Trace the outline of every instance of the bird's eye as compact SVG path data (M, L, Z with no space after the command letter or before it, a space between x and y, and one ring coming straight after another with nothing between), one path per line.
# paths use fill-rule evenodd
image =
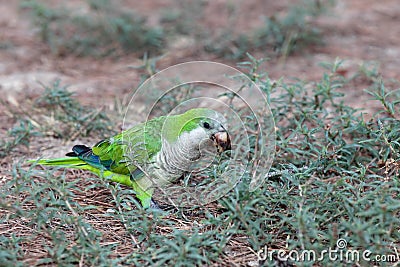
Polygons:
M207 122L203 122L203 127L206 129L210 129L211 127L209 123Z

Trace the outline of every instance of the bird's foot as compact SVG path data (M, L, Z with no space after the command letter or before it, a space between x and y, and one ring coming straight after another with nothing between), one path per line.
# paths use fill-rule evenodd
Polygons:
M151 209L160 210L161 210L160 206L152 199L151 198L150 207Z

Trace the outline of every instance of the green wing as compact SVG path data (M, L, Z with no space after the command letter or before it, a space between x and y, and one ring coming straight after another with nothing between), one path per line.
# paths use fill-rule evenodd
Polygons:
M115 136L101 141L91 148L91 153L82 154L78 157L80 158L93 166L107 169L115 173L128 175L130 174L135 178L141 175L141 171L136 167L137 165L142 166L150 162L154 156L161 150L161 130L166 117L160 117L155 119L151 120L146 123L137 125Z

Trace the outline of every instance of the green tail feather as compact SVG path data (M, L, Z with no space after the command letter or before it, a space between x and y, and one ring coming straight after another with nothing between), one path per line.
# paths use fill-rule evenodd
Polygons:
M141 201L143 208L149 208L151 203L151 198L153 190L149 186L148 180L146 177L133 181L131 180L129 175L120 174L104 169L95 168L77 157L67 157L63 158L50 159L30 160L26 161L29 163L36 163L41 165L50 166L56 166L66 168L71 168L91 171L93 173L102 178L128 186L132 187L136 194L136 197Z
M49 159L31 160L26 161L29 163L36 163L41 165L54 166L58 166L68 168L74 168L78 169L91 170L95 168L90 169L87 167L92 167L85 162L77 157L66 157L64 158Z

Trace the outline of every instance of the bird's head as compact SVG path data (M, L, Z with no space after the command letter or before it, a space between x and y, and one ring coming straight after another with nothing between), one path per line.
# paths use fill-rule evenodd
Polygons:
M224 151L232 149L231 148L231 143L229 135L225 127L226 127L226 122L225 118L221 117L223 118L206 118L200 119L198 123L200 128L205 132L205 137L210 139L214 144L216 147L218 152L220 153ZM222 121L220 120L223 119Z
M213 110L205 108L195 108L197 109L192 109L182 114L168 117L166 121L166 125L169 136L177 136L176 141L178 139L188 145L188 147L199 148L200 145L210 143L214 145L219 153L231 149L231 142L230 137L227 131L227 121L223 115Z

